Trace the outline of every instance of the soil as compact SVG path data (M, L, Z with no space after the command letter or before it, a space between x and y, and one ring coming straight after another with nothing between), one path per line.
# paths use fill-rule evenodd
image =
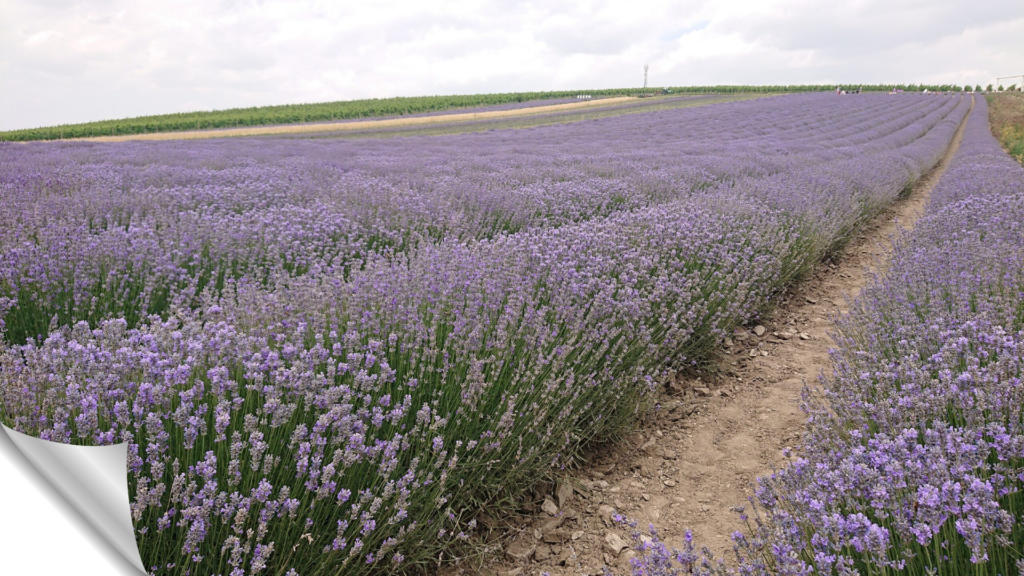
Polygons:
M836 314L846 314L850 302L878 269L885 266L894 235L913 226L962 139L962 123L941 162L917 182L909 194L864 228L836 261L820 264L808 279L793 287L773 314L760 325L739 330L723 348L712 368L701 375L672 382L659 399L660 410L627 440L599 448L583 466L571 471L558 485L540 487L526 507L536 512L505 525L501 542L504 554L488 563L464 562L443 572L511 576L548 573L556 575L602 574L605 567L618 574L629 573L629 561L636 553L626 546L630 532L609 518L616 512L636 521L642 528L653 523L666 543L678 545L689 528L696 544L710 548L717 557L731 557L731 532L745 529L733 507L746 505L756 479L785 464L784 449L798 450L806 424L799 400L805 386L813 387L830 366L829 349L834 344L830 334Z

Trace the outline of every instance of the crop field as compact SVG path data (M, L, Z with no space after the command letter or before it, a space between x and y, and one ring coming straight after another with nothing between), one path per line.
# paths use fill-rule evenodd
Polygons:
M305 132L306 125L254 128L254 130L282 130L273 137L350 139L387 138L399 136L432 136L496 130L530 128L665 110L687 108L719 103L740 101L768 97L772 94L736 93L737 94L668 96L655 98L633 98L592 100L586 103L594 105L553 110L548 107L521 108L525 113L509 116L480 114L476 117L462 119L457 113L430 115L438 121L423 125L396 119L392 121L364 121L345 125L343 130L332 129L333 124L313 132ZM167 133L166 137L171 140L175 133Z
M142 559L154 574L362 574L430 569L446 559L474 553L481 524L515 510L526 490L575 462L584 447L627 433L654 405L656 387L671 374L700 367L732 330L767 313L784 290L828 257L939 162L975 101L962 152L923 224L907 239L893 274L875 288L843 329L838 370L804 467L794 467L765 482L759 495L765 542L778 531L788 538L773 561L857 552L858 567L917 541L924 559L934 539L964 534L962 554L991 554L997 534L1019 537L993 498L1019 513L1020 419L1020 372L1021 306L1020 169L989 135L983 99L966 96L792 94L664 108L526 128L364 139L273 137L153 142L0 143L0 417L17 430L53 441L89 445L128 442L131 508ZM864 469L893 487L887 495L862 494ZM904 449L907 466L882 463L873 451ZM824 478L801 473L820 463L837 472ZM918 438L904 432L922 421L935 424ZM823 541L805 538L808 525L828 535Z
M228 128L217 130L172 131L151 133L103 136L88 138L88 140L110 142L139 140L201 139L261 135L358 132L400 127L461 123L473 121L548 115L599 107L612 107L640 99L629 97L617 97L592 100L550 103L539 106L532 106L528 103L511 106L500 106L472 109L468 112L450 111L385 118L328 122Z
M889 267L860 295L850 313L839 321L833 373L825 379L823 393L807 402L811 425L804 448L793 464L759 481L748 533L733 536L740 557L737 569L704 570L708 574L911 574L916 575L1013 574L1023 566L1022 538L1024 442L1022 381L1024 360L1024 169L1006 154L990 131L987 99L978 96L954 159L932 193L923 218L897 242ZM700 565L702 556L692 544L675 553L661 542L651 544L633 573L651 576Z
M170 114L16 130L0 131L0 141L31 141L132 135L168 132L279 125L402 116L415 116L443 111L456 112L478 109L507 109L532 106L539 101L575 101L576 96L585 95L595 98L641 95L645 91L635 88L575 90L386 98L303 104L282 105ZM749 93L757 94L825 91L834 91L834 85L781 85L747 86L724 85L672 87L665 89L675 94L726 94ZM882 92L897 88L912 91L930 90L942 92L960 89L951 85L864 85L865 90ZM663 88L651 88L649 92L660 93Z
M814 540L801 543L796 533L786 544L825 573L845 564L876 573L945 574L1010 574L1021 564L1024 445L1022 381L1024 357L1024 169L1005 154L990 132L986 100L979 97L966 127L961 148L932 195L924 217L897 248L890 270L863 294L855 311L841 323L835 375L829 380L826 402L813 408L815 420L804 461L764 482L759 498L771 524L799 522L803 534L818 533Z

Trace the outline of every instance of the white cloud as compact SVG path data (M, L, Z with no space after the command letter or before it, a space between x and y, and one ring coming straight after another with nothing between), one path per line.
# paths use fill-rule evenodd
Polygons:
M42 31L34 33L25 40L24 45L29 48L33 48L45 43L58 32L51 30L42 30Z
M616 87L640 84L643 64L650 64L652 85L740 83L889 82L963 82L987 84L997 76L1019 72L1024 55L1024 5L1017 0L979 0L967 6L956 0L859 0L839 3L814 0L675 1L623 0L588 2L568 0L415 2L404 0L382 0L374 2L293 0L4 0L0 13L0 130L166 112L284 103L421 94Z

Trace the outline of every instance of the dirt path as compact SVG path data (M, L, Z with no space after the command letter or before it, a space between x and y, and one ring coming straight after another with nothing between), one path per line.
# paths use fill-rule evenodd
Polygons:
M838 262L820 265L809 280L799 284L765 325L738 332L722 351L716 374L674 383L662 399L660 415L646 423L639 432L625 442L604 448L586 466L572 472L563 484L577 488L542 487L536 501L537 515L513 525L514 537L506 543L503 563L482 568L479 572L509 576L532 574L601 574L603 565L618 573L629 573L628 561L635 553L628 548L615 552L628 538L628 532L611 523L613 510L639 522L642 527L653 522L666 542L679 545L687 528L693 531L695 541L712 549L717 557L731 550L730 533L743 528L732 507L745 504L755 479L784 462L783 449L797 446L806 421L798 405L802 388L829 368L831 314L847 312L847 297L855 298L877 265L884 265L891 248L890 238L902 227L911 229L961 141L962 123L940 164L917 183L907 198L895 204L851 242Z
M389 118L376 120L332 122L326 123L266 126L154 133L117 136L104 136L68 140L77 140L101 142L117 142L135 140L166 140L199 139L242 136L347 131L460 122L473 120L496 119L515 117L570 110L597 107L633 101L636 97L613 97L608 98L507 110L459 113L431 116Z

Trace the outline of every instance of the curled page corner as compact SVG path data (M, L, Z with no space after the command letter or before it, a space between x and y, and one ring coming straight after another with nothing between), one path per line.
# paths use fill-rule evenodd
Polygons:
M21 453L54 488L110 545L142 573L146 574L135 538L131 517L127 478L127 443L105 446L77 446L48 441L23 434L4 425L0 425Z

